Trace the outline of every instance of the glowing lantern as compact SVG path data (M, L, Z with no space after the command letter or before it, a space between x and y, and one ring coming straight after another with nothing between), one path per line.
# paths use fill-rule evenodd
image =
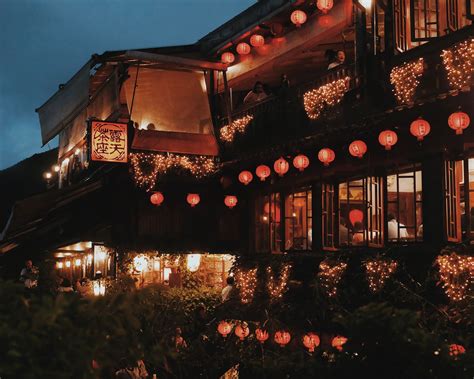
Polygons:
M189 194L187 195L187 199L188 205L189 203L191 207L195 207L200 201L200 197L199 194Z
M199 269L200 265L201 258L201 254L190 254L188 255L187 256L187 269L192 272L196 272Z
M242 42L238 44L236 50L238 54L242 55L246 55L250 53L251 49L250 45L244 42Z
M250 44L255 47L260 47L264 45L265 43L264 37L262 35L258 34L255 34L250 37Z
M362 222L364 217L364 213L360 210L358 209L354 209L349 212L349 219L352 225L355 225L356 222Z
M255 332L256 337L259 342L263 344L267 339L268 341L269 336L268 332L265 330L260 329L256 329Z
M284 176L284 174L288 172L289 168L289 163L282 157L275 161L274 165L274 169L276 173L278 173L279 176Z
M293 163L294 167L298 169L299 171L303 171L308 167L310 162L308 157L302 154L299 155L298 155L293 159Z
M319 346L320 344L320 339L318 335L313 333L309 333L303 336L303 343L310 353L314 352L315 348Z
M242 171L239 175L238 180L245 185L247 185L253 180L253 176L251 172L249 171Z
M319 17L318 21L318 25L321 27L325 28L333 25L334 23L334 22L333 18L329 15L323 15Z
M235 60L235 55L231 52L225 52L221 55L221 59L222 63L227 64L232 64Z
M240 338L241 342L242 341L249 335L249 329L246 323L244 322L236 326L235 331L235 335Z
M75 266L80 266L82 262L81 259L76 259L75 262Z
M158 206L159 206L163 203L164 199L164 195L160 192L154 192L150 197L150 201L153 205Z
M135 271L139 272L143 272L147 271L148 267L148 258L144 255L138 255L133 258L133 264Z
M358 140L354 140L349 146L349 151L351 155L358 158L362 158L367 151L367 146L364 141Z
M317 8L323 12L323 13L327 13L328 11L332 9L333 5L333 0L317 0Z
M62 269L63 267L63 262L58 262L57 261L56 266L58 269Z
M342 351L343 349L343 345L349 340L345 337L341 336L337 336L333 338L331 345L339 351Z
M229 196L226 196L224 201L225 205L231 209L236 206L238 202L237 197L232 195L227 195Z
M265 181L267 177L269 177L271 173L271 171L269 167L265 165L259 165L256 170L256 174L260 179L261 181Z
M65 264L66 267L69 268L71 267L71 261L66 261Z
M385 147L385 150L391 150L392 146L393 146L397 143L398 139L398 137L396 133L390 130L384 130L379 134L379 138L378 139L380 144Z
M335 154L333 150L328 148L324 148L320 150L318 154L318 158L324 165L325 166L329 166L330 163L334 161L335 157Z
M275 334L274 339L276 343L283 347L289 343L291 339L291 336L289 332L283 331L277 331Z
M229 323L223 320L224 321L220 321L217 328L218 331L224 338L231 333L232 329L232 324Z
M455 357L461 354L465 354L466 350L465 350L464 346L457 344L453 344L449 345L449 355Z
M430 124L425 120L420 117L416 120L411 123L410 127L410 131L413 136L417 137L417 141L422 141L426 135L430 134Z
M300 10L296 10L294 11L293 11L290 17L292 23L296 25L296 27L299 27L307 21L307 16L305 12Z
M448 124L451 129L455 130L457 135L458 135L462 134L464 129L468 127L470 123L470 119L468 115L463 112L459 111L451 114L448 119Z

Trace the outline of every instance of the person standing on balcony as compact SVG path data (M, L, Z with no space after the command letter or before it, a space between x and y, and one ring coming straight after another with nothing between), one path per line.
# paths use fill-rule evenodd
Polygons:
M329 50L327 51L326 52L326 57L328 57L329 64L328 66L328 70L330 70L336 67L345 63L345 59L346 59L345 53L343 50L339 50L336 52L332 51L334 50Z
M247 105L261 101L268 97L268 96L264 89L264 85L261 81L257 81L254 86L254 87L245 97L243 102Z

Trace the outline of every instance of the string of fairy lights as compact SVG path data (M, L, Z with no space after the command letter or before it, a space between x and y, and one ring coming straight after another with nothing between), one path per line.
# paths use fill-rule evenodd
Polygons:
M470 39L459 43L448 49L442 51L441 56L445 68L447 72L447 77L450 84L451 88L460 90L466 87L468 87L471 81L474 69L474 39Z
M344 77L346 78L339 79L306 92L303 96L304 108L309 118L314 120L318 118L325 107L326 106L332 107L340 102L348 88L348 84L350 81L350 77Z
M279 274L279 278L275 279L274 271L271 267L267 267L266 272L267 270L267 289L270 296L271 300L275 300L280 299L287 290L287 286L288 280L290 275L291 265L285 264L281 270Z
M318 276L319 282L321 287L328 297L335 297L337 294L338 285L347 268L347 264L343 262L338 262L330 260L325 260L320 263Z
M137 186L148 191L153 190L159 175L165 174L173 169L181 169L187 171L196 178L200 179L215 173L218 167L214 159L206 156L195 156L181 155L170 153L165 154L153 153L130 153L130 160L133 178Z
M399 104L409 104L413 103L416 90L419 84L419 79L423 73L424 69L424 58L420 58L417 60L412 62L408 62L392 69L390 75L390 81L394 88L393 89L394 94Z
M241 302L245 304L249 303L253 300L256 288L257 282L257 267L252 269L245 270L241 269L237 270L235 274L236 283L240 293Z
M380 291L384 286L389 278L390 278L397 268L398 264L395 260L389 259L374 258L366 261L364 263L366 271L366 276L369 286L370 290L375 293Z
M441 282L447 296L453 301L458 302L466 299L474 284L474 257L470 256L464 256L453 253L450 254L438 256L436 262L439 267L439 271Z
M222 141L227 142L233 142L236 134L244 134L248 125L254 118L252 115L247 115L237 119L233 121L230 125L226 125L220 129L220 137Z

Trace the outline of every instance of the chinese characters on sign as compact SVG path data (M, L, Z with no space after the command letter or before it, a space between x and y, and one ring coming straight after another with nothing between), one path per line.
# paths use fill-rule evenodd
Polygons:
M127 124L107 122L97 121L93 121L91 128L91 161L118 162L127 162L128 153L127 148Z

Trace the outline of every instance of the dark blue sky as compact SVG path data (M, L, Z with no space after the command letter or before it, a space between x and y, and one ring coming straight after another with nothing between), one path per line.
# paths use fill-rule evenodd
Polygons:
M55 140L42 149L38 117L34 110L45 102L58 89L58 84L66 82L93 54L109 50L163 46L192 43L255 2L255 0L0 0L0 169L5 168L33 154L57 146Z

